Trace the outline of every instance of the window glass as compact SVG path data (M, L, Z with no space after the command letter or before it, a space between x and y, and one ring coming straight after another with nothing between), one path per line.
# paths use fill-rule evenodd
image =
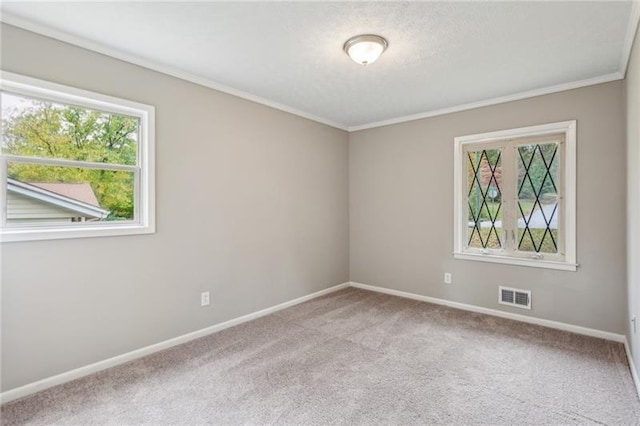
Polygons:
M464 259L569 270L576 270L576 177L575 172L576 150L576 121L569 121L455 138L455 199L454 257Z
M467 186L468 222L467 231L469 247L485 249L501 249L504 240L502 224L502 164L502 149L481 149L483 150L467 151L468 162L467 167Z
M80 161L135 165L137 160L139 128L139 119L116 114L108 113L77 106L72 106L3 92L1 96L3 133L2 148L4 154L57 158Z
M519 251L529 252L558 253L559 233L558 234L560 209L558 194L560 152L558 143L549 143L545 144L526 144L518 147L518 175L517 216L518 238L517 247Z
M151 233L155 231L153 154L154 142L154 107L15 74L3 72L0 79L0 117L2 125L0 139L1 236L3 242Z
M129 221L134 219L134 193L135 185L134 172L109 170L75 167L51 166L36 164L15 163L9 162L8 167L8 183L13 185L8 186L8 201L12 200L13 194L17 192L13 187L17 185L24 189L30 189L42 196L49 195L55 199L72 203L89 204L106 211L107 215L89 215L83 221ZM7 219L13 223L23 222L27 224L31 222L29 216L23 214L22 219L16 217L10 203L7 207ZM35 218L40 219L36 211L48 211L56 205L53 201L46 203L42 199L39 208L34 201L32 209Z

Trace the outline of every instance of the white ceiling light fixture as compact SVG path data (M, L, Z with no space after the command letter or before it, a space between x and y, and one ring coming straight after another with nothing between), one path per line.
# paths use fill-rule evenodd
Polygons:
M347 55L355 62L364 66L375 62L383 52L388 48L388 41L381 36L369 34L353 36L345 42L343 48Z

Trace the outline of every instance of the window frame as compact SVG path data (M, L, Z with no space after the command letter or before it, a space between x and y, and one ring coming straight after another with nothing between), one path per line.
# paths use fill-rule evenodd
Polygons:
M0 242L8 242L129 235L155 233L155 108L149 105L13 73L0 71L0 91L12 94L132 117L139 119L139 138L137 146L136 165L126 165L114 163L99 163L53 158L8 155L0 152ZM75 222L67 224L7 224L8 164L16 162L52 166L89 168L97 168L103 170L134 172L134 220L118 222Z
M454 138L454 258L459 259L570 271L577 271L576 254L576 136L577 124L576 120L566 121L463 136ZM500 146L506 149L523 144L525 139L558 134L564 134L564 142L562 142L563 158L560 164L560 177L562 188L561 194L562 198L559 233L562 237L558 250L564 250L564 256L550 254L538 259L538 253L527 257L507 245L508 249L494 250L466 250L468 221L468 214L465 195L467 187L466 170L466 148L474 145L492 148ZM506 185L514 185L518 177L512 174L517 168L517 157L513 164L507 165L502 161L503 172L508 171L506 176L510 181ZM516 200L506 200L514 207L503 210L503 221L514 219Z

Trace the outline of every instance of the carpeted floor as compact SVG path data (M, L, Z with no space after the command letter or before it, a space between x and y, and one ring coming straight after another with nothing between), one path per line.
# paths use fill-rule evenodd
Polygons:
M174 348L80 379L2 406L2 425L25 424L151 424L404 424L640 424L640 406L621 344L425 303L349 288Z

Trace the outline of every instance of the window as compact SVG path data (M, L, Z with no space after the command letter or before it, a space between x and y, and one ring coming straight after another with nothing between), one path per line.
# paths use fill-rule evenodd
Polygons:
M454 241L454 258L576 271L575 199L576 121L564 122L455 138Z
M10 73L3 72L0 78L1 130L0 181L2 198L1 211L2 242L48 239L104 236L151 233L155 231L154 216L154 182L153 163L154 133L154 107Z

